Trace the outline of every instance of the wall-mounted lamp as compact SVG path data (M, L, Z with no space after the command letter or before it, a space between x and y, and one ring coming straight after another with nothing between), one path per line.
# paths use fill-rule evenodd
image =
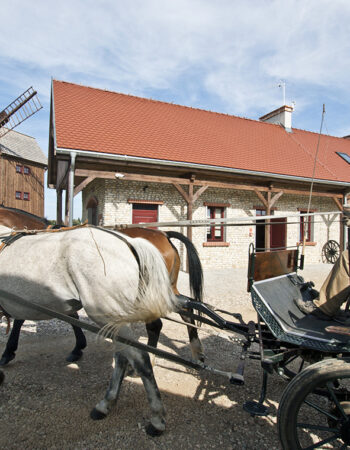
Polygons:
M125 177L126 176L122 173L117 172L116 171L115 176L117 179L121 179Z

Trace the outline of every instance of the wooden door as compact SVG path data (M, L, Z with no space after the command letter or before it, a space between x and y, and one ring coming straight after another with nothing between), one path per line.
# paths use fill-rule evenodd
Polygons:
M158 205L154 204L133 204L132 217L132 223L136 224L142 222L146 223L157 222L158 220Z

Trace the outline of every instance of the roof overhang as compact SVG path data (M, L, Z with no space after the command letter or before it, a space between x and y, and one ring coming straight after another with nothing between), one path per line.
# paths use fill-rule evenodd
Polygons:
M295 176L248 170L216 166L192 163L177 161L154 159L126 155L122 155L75 149L61 148L55 148L55 154L58 158L59 155L68 156L73 153L80 158L92 158L110 160L117 162L155 165L166 167L177 167L189 170L203 170L228 174L260 177L265 178L270 180L273 179L281 181L286 181L310 183L312 179L311 177L299 177ZM314 179L314 183L346 189L350 189L350 183L341 181L333 181L321 179Z

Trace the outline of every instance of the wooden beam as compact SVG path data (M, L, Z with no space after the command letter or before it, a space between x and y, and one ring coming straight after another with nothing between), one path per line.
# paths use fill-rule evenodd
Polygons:
M268 203L264 196L263 195L259 190L255 189L254 190L254 191L258 197L265 207L267 210L268 206Z
M273 206L282 195L283 195L284 191L280 191L280 192L274 195L271 199L270 204L270 208L274 207Z
M191 201L190 200L189 196L183 189L180 185L176 183L172 183L173 185L178 191L185 200L187 204Z
M262 186L251 185L222 182L217 182L205 180L200 180L196 179L193 183L194 186L201 186L205 185L209 187L228 189L243 190L254 191L258 189L261 192L274 192L278 193L281 192L281 188L270 188ZM123 173L124 177L119 180L124 181L137 181L172 184L175 183L183 185L190 185L191 181L188 179L162 176L156 176L148 175ZM115 172L97 171L82 169L75 169L75 175L79 177L84 177L95 176L96 178L115 179ZM342 199L344 194L338 194L314 191L313 196ZM284 193L308 196L310 191L305 190L287 189L283 188Z
M196 192L196 193L193 194L193 202L197 201L201 194L205 192L209 186L207 185L203 185L203 186L199 188Z
M94 176L90 176L86 178L79 184L79 185L74 188L74 196L75 196L80 192L91 182L97 177Z
M343 207L341 203L338 199L339 198L333 197L333 200L340 211L344 210L343 209Z

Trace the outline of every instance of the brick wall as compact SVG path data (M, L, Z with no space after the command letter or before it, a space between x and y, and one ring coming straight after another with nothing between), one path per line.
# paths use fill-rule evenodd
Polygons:
M132 222L132 204L127 200L134 199L149 201L164 202L158 206L159 222L186 220L187 207L183 198L172 185L157 183L130 182L121 180L96 179L83 190L83 220L87 218L86 205L91 196L95 196L98 202L98 212L99 222L103 227ZM203 245L206 241L206 227L192 227L192 240L198 251L204 267L215 267L219 268L236 267L246 267L248 259L248 250L250 243L255 243L255 226L226 226L224 239L228 246L212 246L208 247ZM199 198L193 207L193 219L205 219L207 211L205 203L223 203L231 205L226 210L226 218L255 216L255 208L259 206L264 207L254 192L248 191L208 188ZM337 218L328 228L320 216L316 216L313 226L313 244L306 247L305 257L308 264L322 262L321 254L323 245L331 238L339 242L339 225ZM295 214L301 209L307 209L308 201L308 196L300 196L284 194L275 205L274 215ZM300 226L297 218L288 218L287 225L287 246L295 246L299 240ZM311 209L321 212L334 211L334 201L323 197L313 197ZM186 227L171 228L186 234ZM183 249L174 241L178 248L183 261Z

